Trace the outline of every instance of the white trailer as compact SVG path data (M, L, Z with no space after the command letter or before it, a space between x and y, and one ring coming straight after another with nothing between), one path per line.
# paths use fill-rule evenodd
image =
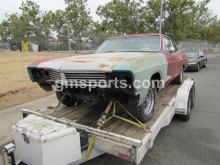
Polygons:
M24 119L13 126L15 144L16 148L15 152L19 159L16 164L22 163L35 165L43 164L48 165L53 164L69 164L76 165L83 162L86 154L88 159L91 159L104 153L108 153L126 160L133 162L138 165L141 161L147 152L153 145L154 140L161 129L169 124L175 114L177 114L180 119L187 121L190 116L191 108L193 108L195 100L195 78L187 78L182 85L170 84L165 88L158 92L156 99L156 107L153 118L143 125L135 122L128 114L120 104L116 107L117 101L111 101L110 103L93 101L78 105L74 107L69 107L61 106L56 109L56 106L47 107L46 109L35 112L26 109L22 109ZM109 119L107 112L111 115L115 107L117 115L106 122L105 118ZM97 129L97 121L99 125ZM112 109L112 104L114 105ZM100 118L102 113L102 118Z

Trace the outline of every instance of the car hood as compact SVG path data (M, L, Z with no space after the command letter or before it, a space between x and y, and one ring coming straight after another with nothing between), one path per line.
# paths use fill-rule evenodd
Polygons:
M188 63L197 62L198 62L198 59L196 58L188 58Z
M149 62L153 57L156 61L156 54L160 54L161 57L161 53L138 52L137 52L114 52L110 53L98 53L94 54L86 55L75 56L62 58L49 60L41 63L36 67L41 68L53 69L62 71L66 72L71 71L100 71L111 72L114 70L118 70L118 68L126 68L126 66L131 66L131 63L138 60L145 60L149 59Z

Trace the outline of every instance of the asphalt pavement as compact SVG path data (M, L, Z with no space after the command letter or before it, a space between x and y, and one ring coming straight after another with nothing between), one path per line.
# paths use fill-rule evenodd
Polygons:
M196 99L194 107L191 113L190 121L185 122L179 121L175 116L169 126L163 128L158 135L154 142L153 148L149 150L140 165L182 165L188 164L193 165L217 165L220 161L220 110L220 56L211 56L208 60L207 68L203 68L198 72L185 72L186 77L196 77ZM44 108L48 106L57 104L57 101L54 95L48 97L39 99L31 102L7 109L7 110L0 111L0 149L2 152L2 146L13 140L11 128L13 124L23 118L19 110L23 108L32 110L36 110ZM83 164L86 165L133 165L133 163L129 162L108 154L105 154L103 158L98 157ZM0 154L0 165L2 165L2 158Z

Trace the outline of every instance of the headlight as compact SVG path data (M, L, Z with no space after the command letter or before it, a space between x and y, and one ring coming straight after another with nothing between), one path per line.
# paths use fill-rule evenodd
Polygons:
M191 65L198 64L196 63L198 62L194 62L190 63L187 64Z
M119 82L118 83L118 84L122 83L128 85L126 86L131 86L133 81L132 75L130 73L124 72L126 73L120 72L114 72L116 73L109 74L108 77L109 80L113 80L112 83L113 84L115 84L115 81Z

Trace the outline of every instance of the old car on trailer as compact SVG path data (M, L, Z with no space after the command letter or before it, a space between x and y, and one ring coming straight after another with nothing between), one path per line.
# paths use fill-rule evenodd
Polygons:
M114 37L107 39L93 54L69 57L53 59L38 60L28 66L28 72L31 80L38 83L45 91L51 91L52 89L51 85L56 85L56 93L58 100L62 100L62 103L67 106L73 106L82 102L86 99L91 100L99 99L104 100L109 100L113 97L128 104L130 113L143 122L150 120L154 114L156 93L172 82L179 84L183 83L183 73L188 64L188 59L186 55L179 52L173 40L168 36L160 34L133 34Z

